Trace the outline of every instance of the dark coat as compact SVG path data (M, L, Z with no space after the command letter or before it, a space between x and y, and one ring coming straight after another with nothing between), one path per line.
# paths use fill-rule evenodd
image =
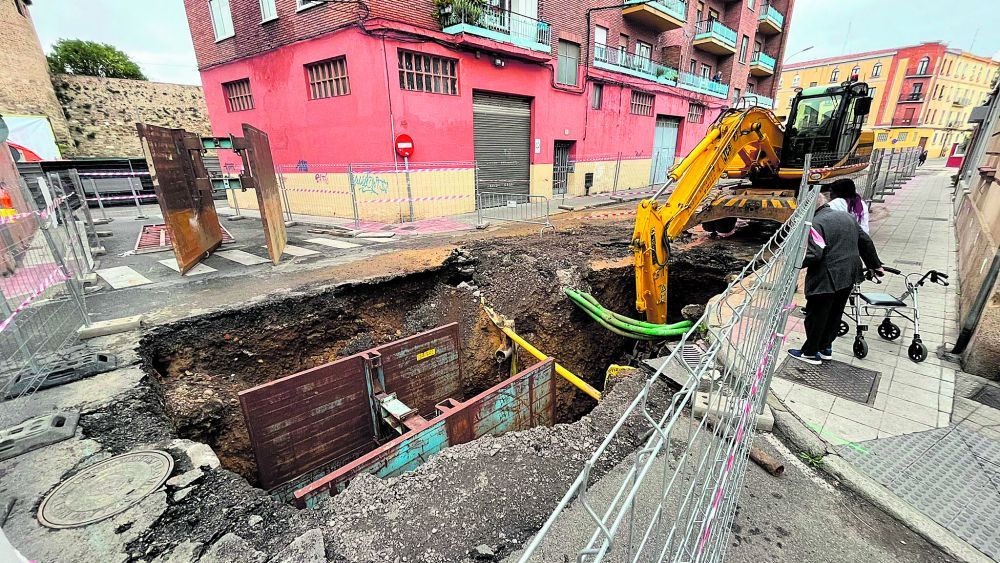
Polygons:
M868 234L863 231L852 214L832 209L827 205L822 205L816 212L813 219L809 242L803 265L807 270L805 285L805 296L836 292L848 288L863 280L862 260L868 268L875 269L882 266L874 245Z

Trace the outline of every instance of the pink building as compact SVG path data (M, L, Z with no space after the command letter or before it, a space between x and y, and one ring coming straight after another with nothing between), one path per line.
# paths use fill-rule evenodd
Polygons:
M414 186L413 197L439 193L443 183L451 193L488 189L550 196L631 188L662 180L670 165L694 146L720 111L750 92L761 105L771 104L794 0L631 1L611 6L596 1L540 3L536 0L503 0L450 2L377 0L355 4L292 0L185 0L213 130L218 136L237 132L244 121L269 132L275 162L303 174L341 174L348 163L396 163L393 140L401 132L412 136L416 147L410 166L423 170L443 169L458 174L425 186ZM338 215L339 205L322 213ZM475 172L458 175L463 166ZM443 211L429 208L422 215Z

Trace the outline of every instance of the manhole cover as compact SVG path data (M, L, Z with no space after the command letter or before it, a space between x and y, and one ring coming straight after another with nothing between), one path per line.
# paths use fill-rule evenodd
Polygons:
M38 519L44 526L57 529L80 527L97 522L127 510L160 487L172 472L174 461L168 453L158 450L141 450L114 457L87 467L63 482L44 499L39 508Z
M969 398L984 405L1000 410L1000 389L989 385L985 385L978 391Z
M837 361L831 361L825 362L820 366L809 365L796 360L788 359L776 375L792 382L830 393L843 398L860 403L871 405L874 401L881 373L871 370L861 368Z

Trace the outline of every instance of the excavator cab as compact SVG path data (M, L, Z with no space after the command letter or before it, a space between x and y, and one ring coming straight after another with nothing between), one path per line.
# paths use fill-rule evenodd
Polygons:
M786 125L781 154L781 167L800 171L804 164L805 155L811 153L822 160L812 162L812 167L827 167L842 164L858 152L865 116L870 112L871 100L866 82L849 82L833 86L812 87L801 90L794 99Z

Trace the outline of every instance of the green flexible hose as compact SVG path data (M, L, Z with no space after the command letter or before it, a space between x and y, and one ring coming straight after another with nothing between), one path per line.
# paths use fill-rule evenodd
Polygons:
M634 339L649 340L682 335L692 326L691 321L684 321L667 325L662 325L640 321L609 311L599 304L591 295L568 288L563 288L566 295L589 316L606 328L619 335Z
M615 318L632 325L648 328L660 329L665 328L669 329L680 328L689 328L694 324L690 321L686 320L671 324L660 324L652 323L631 318L606 309L589 293L579 292L575 292L579 295L594 305L606 311Z

